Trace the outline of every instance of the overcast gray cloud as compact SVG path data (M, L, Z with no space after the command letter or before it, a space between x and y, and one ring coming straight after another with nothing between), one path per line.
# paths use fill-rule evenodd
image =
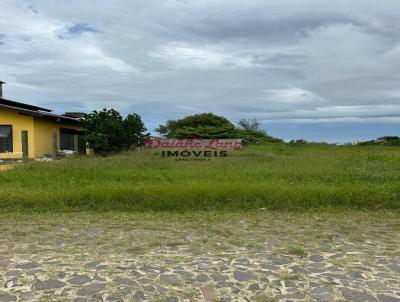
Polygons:
M387 124L397 128L400 122L400 2L396 0L339 0L335 1L327 0L164 0L79 0L61 1L39 0L1 0L0 5L0 79L8 83L5 92L7 97L62 110L88 110L113 107L125 113L132 111L143 114L150 129L168 119L188 114L209 111L226 115L233 120L243 117L257 117L267 125L314 124L316 128L323 124ZM346 137L344 127L338 127L343 133L342 140L355 138Z

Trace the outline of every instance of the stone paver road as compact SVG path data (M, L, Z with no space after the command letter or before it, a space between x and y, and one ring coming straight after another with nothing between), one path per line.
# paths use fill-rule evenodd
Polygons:
M329 301L389 302L400 301L400 220L393 218L376 220L350 217L328 220L316 217L277 217L273 214L257 215L233 215L226 217L202 218L155 216L98 217L81 215L77 218L72 215L63 217L2 218L0 229L0 301L74 301L78 302L111 301Z

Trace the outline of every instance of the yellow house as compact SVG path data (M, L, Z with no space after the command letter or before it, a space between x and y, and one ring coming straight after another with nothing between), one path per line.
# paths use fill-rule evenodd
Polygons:
M49 156L59 150L66 150L79 151L78 140L78 136L84 132L78 115L72 113L61 115L53 114L52 110L5 99L2 96L2 86L3 82L0 81L0 159L11 159L34 158Z

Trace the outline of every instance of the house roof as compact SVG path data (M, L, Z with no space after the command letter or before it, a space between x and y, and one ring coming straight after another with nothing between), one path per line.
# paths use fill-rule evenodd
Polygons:
M0 98L0 104L2 105L6 105L24 109L27 109L37 111L52 112L52 110L45 108L27 104L10 100L6 99Z
M50 119L59 122L63 122L76 124L80 124L81 122L80 118L75 118L62 115L59 115L51 113L52 110L35 106L7 100L3 99L0 99L0 108L2 108L15 111L22 115L34 116L34 117Z

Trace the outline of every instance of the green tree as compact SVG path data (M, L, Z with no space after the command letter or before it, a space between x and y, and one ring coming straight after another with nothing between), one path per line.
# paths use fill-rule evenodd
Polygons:
M134 147L143 145L146 135L145 133L146 129L139 115L133 114L128 115L126 119L123 119L119 112L113 109L104 109L101 111L94 111L83 116L83 125L86 130L85 139L88 143L90 147L94 149L95 153L103 154L114 153L130 149Z
M142 121L141 117L137 114L130 114L123 120L123 135L124 141L123 143L124 149L128 150L134 147L143 146L148 135L147 130Z
M189 136L207 138L238 138L238 132L234 125L229 120L224 117L216 115L212 113L203 113L185 117L177 120L169 120L165 125L161 125L155 130L168 138L183 138Z

